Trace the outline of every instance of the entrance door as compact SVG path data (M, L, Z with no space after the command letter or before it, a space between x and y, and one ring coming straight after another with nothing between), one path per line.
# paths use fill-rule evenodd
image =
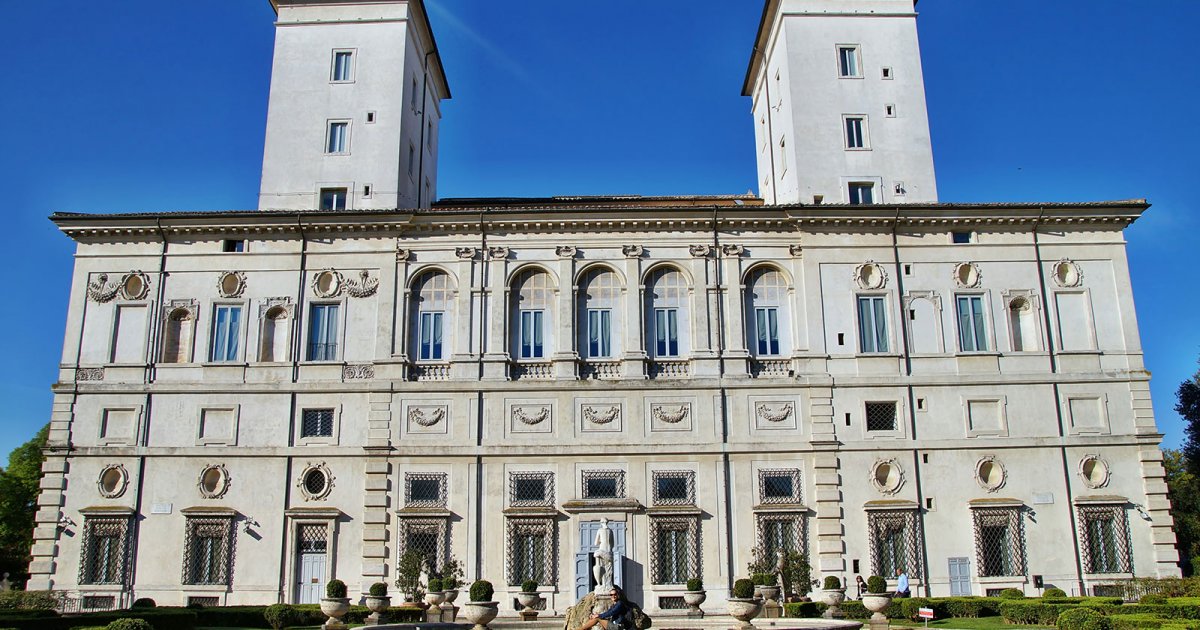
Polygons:
M592 569L594 561L593 553L596 549L595 538L600 526L600 521L581 521L579 524L580 548L575 555L575 593L577 602L595 587ZM626 554L626 523L609 521L609 528L613 533L613 580L615 585L625 587L623 560Z
M323 525L301 525L298 532L297 549L297 591L296 602L300 604L319 604L325 579L327 540L327 527Z
M971 595L971 586L970 563L969 558L961 557L957 558L949 558L949 576L951 592L951 596L967 596Z

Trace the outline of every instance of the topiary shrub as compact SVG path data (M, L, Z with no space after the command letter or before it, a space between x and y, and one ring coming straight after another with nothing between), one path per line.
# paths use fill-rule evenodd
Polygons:
M1059 630L1113 630L1113 625L1111 620L1095 611L1087 608L1079 607L1067 610L1058 615L1056 626Z
M156 603L154 599L150 598L138 598L132 604L131 608L135 609L154 608L156 607Z
M841 588L841 584L840 579L836 576L825 576L823 584L823 588L826 590L830 590L837 589Z
M755 586L777 586L777 577L775 573L761 572L760 573L756 573L751 576L751 580Z
M263 612L263 617L270 626L275 630L280 630L301 623L301 618L299 613L293 606L286 604L274 604L266 608Z
M469 600L473 602L487 602L491 601L494 593L493 585L487 580L477 580L471 586L469 590Z
M371 585L369 589L369 595L377 598L386 597L388 593L388 587L386 583L380 582L376 582Z
M870 576L867 581L867 592L871 594L882 594L886 592L887 588L886 580L881 576Z
M784 604L784 616L794 618L813 618L820 617L827 607L824 603L807 601L805 602L797 602Z
M11 590L7 591L0 591L0 610L55 610L58 605L58 598L53 591L28 591Z
M704 590L703 587L703 582L701 578L691 578L687 580L686 585L687 590L695 592Z
M1045 590L1042 595L1043 598L1064 598L1067 596L1064 590L1059 588L1053 587Z
M439 578L435 577L429 579L427 586L429 592L441 592L443 589L443 581Z
M736 580L732 590L732 597L742 599L752 598L754 595L754 585L751 579L742 578Z
M1021 599L1025 598L1024 592L1015 588L1007 588L1002 590L999 596L1002 599Z
M104 630L154 630L154 626L144 619L136 618L120 618L109 623Z
M525 579L521 584L521 592L530 593L536 592L538 587L538 581L530 579Z
M347 596L347 588L344 582L337 579L333 579L328 582L326 588L326 597L331 599L344 598Z
M1154 593L1144 595L1140 598L1138 603L1144 605L1164 605L1168 603L1168 599L1165 595Z

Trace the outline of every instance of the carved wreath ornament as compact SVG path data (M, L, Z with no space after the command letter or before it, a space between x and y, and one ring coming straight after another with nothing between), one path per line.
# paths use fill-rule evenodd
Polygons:
M131 300L142 300L149 292L149 280L145 273L135 270L123 275L119 281L109 282L109 274L101 273L87 285L87 295L91 300L101 303L106 303L111 301L119 295L124 299Z
M336 297L344 292L351 297L356 298L370 297L376 293L380 281L376 278L370 278L367 270L360 271L358 280L344 278L340 272L332 269L325 269L314 277L312 285L314 293L319 297L326 298Z
M445 417L446 411L444 407L439 407L430 414L426 414L424 410L418 407L409 408L408 417L411 422L423 427L429 427L435 425Z
M678 423L685 419L688 415L690 410L688 405L683 404L675 411L668 411L663 407L655 407L651 413L655 419L665 423L674 424Z
M776 409L772 409L767 403L761 403L756 406L756 414L765 420L776 423L784 421L792 415L794 408L792 403L786 403Z
M597 407L585 406L583 410L585 418L591 423L601 425L609 424L619 416L620 410L619 406L614 405L606 411L602 412L597 411Z
M528 415L523 407L514 407L512 411L513 418L527 425L536 425L546 420L550 414L550 407L542 407L540 412L534 415Z

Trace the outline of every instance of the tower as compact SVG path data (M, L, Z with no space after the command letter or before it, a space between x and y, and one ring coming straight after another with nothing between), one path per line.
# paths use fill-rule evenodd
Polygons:
M767 0L742 93L752 97L760 193L768 204L809 203L909 203L938 201L916 25L915 0Z
M259 209L374 209L428 207L435 197L440 101L451 96L422 0L271 0L277 14L276 33L259 205Z

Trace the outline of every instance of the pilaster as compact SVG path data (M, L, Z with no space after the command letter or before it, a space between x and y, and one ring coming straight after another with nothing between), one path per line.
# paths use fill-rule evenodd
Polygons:
M1154 556L1154 575L1158 577L1176 577L1180 575L1173 519L1171 513L1162 452L1154 445L1144 445L1138 452L1146 498L1145 512L1149 517Z
M367 586L376 581L387 581L388 539L388 510L390 503L389 482L391 467L386 457L373 456L365 464L363 523L361 547L362 567L362 584Z

